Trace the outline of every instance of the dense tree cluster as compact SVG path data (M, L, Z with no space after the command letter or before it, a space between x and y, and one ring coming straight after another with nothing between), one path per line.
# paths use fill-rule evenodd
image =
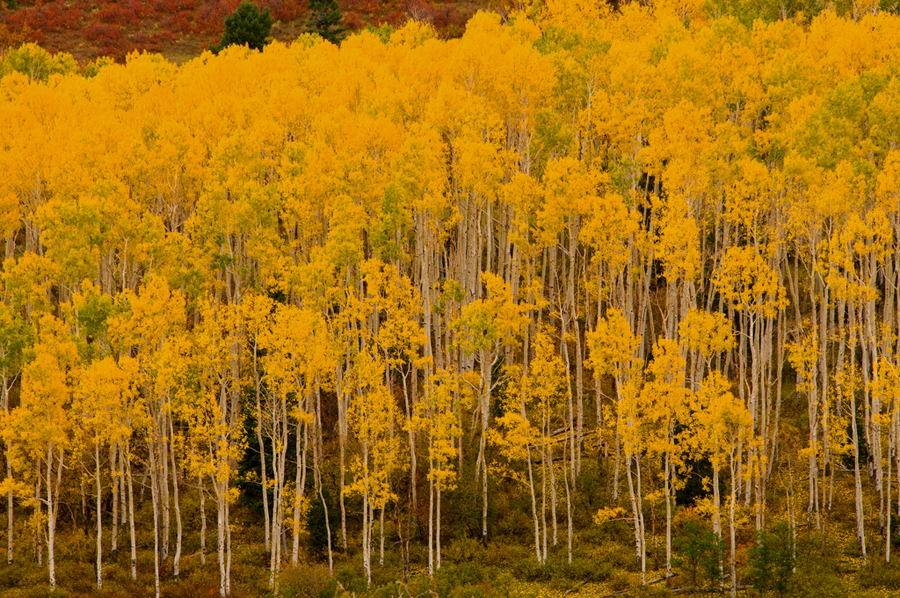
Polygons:
M731 17L704 20L683 2L670 11L629 4L613 15L567 2L548 2L538 23L522 15L477 14L460 40L440 41L428 26L412 21L389 36L365 32L335 45L313 36L255 51L236 45L178 66L146 54L79 72L73 62L25 46L0 62L0 234L5 240L0 312L0 381L9 561L35 543L55 585L55 539L61 506L87 498L94 510L97 586L102 585L104 554L127 544L137 577L134 511L140 484L152 498L156 584L163 566L178 574L183 545L182 499L199 493L203 522L200 552L206 558L206 509L215 510L214 540L223 596L230 592L237 465L254 447L271 575L301 558L302 508L313 502L332 512L336 543L358 545L367 575L378 565L389 529L409 560L409 540L426 544L429 571L441 566L442 511L465 482L476 513L476 533L489 543L497 484L524 497L536 561L544 563L555 546L570 558L587 503L579 497L586 476L601 480L607 491L586 520L628 517L641 573L646 572L650 518L664 517L665 567L671 567L676 493L701 462L707 464L709 529L724 542L734 592L737 512L759 531L778 518L819 527L843 475L855 489L856 535L864 559L875 528L889 560L894 503L900 510L900 60L900 21L862 2L850 19L826 11L808 23L784 20L748 27ZM387 527L386 511L408 519ZM772 514L773 493L787 510Z

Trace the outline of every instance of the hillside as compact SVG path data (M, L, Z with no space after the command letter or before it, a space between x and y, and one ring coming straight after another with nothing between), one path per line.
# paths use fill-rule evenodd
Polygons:
M84 65L30 43L0 55L0 488L0 521L8 563L0 566L0 596L15 598L209 597L430 598L602 596L621 591L635 597L703 593L830 598L890 596L900 589L900 17L870 2L788 19L709 13L705 2L629 3L619 10L558 0L534 18L476 12L460 37L444 37L421 20L359 32L335 45L313 35L253 50L238 45L178 63L150 53Z
M217 42L221 36L224 18L236 8L241 0L123 0L119 2L96 0L23 0L13 9L0 11L0 47L32 41L53 52L66 51L82 62L106 55L120 61L131 51L157 52L169 59L179 62L197 55L211 43ZM451 0L447 2L428 2L424 0L344 0L341 4L346 26L353 32L368 25L376 26L385 23L398 27L410 16L432 23L442 35L457 36L463 32L465 22L477 9L490 7L490 0ZM272 36L282 41L292 41L305 27L305 0L265 0L259 4L270 9L276 21Z

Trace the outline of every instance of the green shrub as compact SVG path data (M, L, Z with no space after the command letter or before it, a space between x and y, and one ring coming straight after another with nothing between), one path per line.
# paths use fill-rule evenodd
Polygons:
M522 559L512 565L512 574L519 580L529 582L546 582L551 580L555 569L551 563L542 564L538 563L534 555L531 555L530 558Z
M861 588L881 588L889 590L900 590L900 567L895 563L888 564L883 562L883 560L872 558L869 563L858 572L857 582Z
M247 45L251 49L261 50L267 42L274 20L268 8L260 10L255 3L245 0L238 7L234 12L225 19L223 36L219 44L209 48L216 54L229 45Z
M513 587L514 581L511 576L492 566L486 566L482 563L463 563L443 567L436 572L434 578L434 588L440 598L507 598L513 595Z
M448 563L460 563L474 561L483 563L486 552L482 544L474 539L468 538L462 538L442 547L442 561Z
M484 563L488 565L495 566L505 569L512 569L514 566L522 561L536 561L534 547L511 543L501 543L495 542L490 544L484 555Z
M689 521L683 526L681 535L675 538L674 543L678 556L673 562L683 573L690 587L714 587L718 585L722 577L721 565L724 559L725 544L719 536L706 527L695 522Z
M788 587L788 595L799 598L837 598L847 595L847 590L844 586L844 582L838 574L834 562L828 562L814 561L813 565L799 567L790 580ZM896 578L899 583L900 578Z
M316 564L307 564L283 571L279 577L279 594L285 598L333 598L337 592L337 583L330 575L327 566Z
M613 568L609 562L603 562L586 559L573 559L572 563L567 562L560 565L556 568L557 576L565 580L576 582L603 582L608 580L612 576Z
M350 592L360 594L365 592L367 588L367 581L365 576L352 565L348 564L336 568L334 577L338 581L345 592Z
M444 566L436 571L434 576L436 588L439 596L450 596L451 592L454 588L465 586L475 586L483 580L486 572L481 564L463 563L448 566Z
M46 583L47 576L46 571L40 568L34 563L20 559L10 564L0 567L0 588L27 587L36 585L42 583ZM1 590L0 595L6 595Z
M775 526L771 533L761 529L757 533L757 543L749 551L749 563L748 579L759 591L772 590L783 596L786 592L794 567L795 561L794 550L795 546L791 528L787 523L781 522Z

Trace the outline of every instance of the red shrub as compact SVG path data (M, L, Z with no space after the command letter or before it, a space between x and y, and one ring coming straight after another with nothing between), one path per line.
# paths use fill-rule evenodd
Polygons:
M442 11L434 6L427 4L421 0L411 0L408 5L407 12L408 16L413 19L422 22L430 23L437 26L436 22L442 15Z
M343 13L344 19L344 24L348 29L355 30L361 29L365 24L362 18L358 13L354 12Z
M352 6L342 6L342 10L345 15L351 12L356 12L362 14L374 15L380 12L381 8L380 4L375 0L361 0L357 2L354 2Z
M152 39L154 43L161 45L170 42L176 41L179 37L171 31L157 31L152 34Z
M119 26L95 22L84 28L84 34L85 38L91 41L95 41L99 45L106 43L117 43L122 41L122 31Z
M307 7L307 2L304 0L269 0L263 4L269 8L273 16L276 20L284 22L291 21L304 17Z
M224 25L224 19L234 11L240 3L240 0L216 0L200 7L196 14L195 24L198 31L204 31L220 33L223 29Z
M71 30L77 30L81 29L83 20L85 19L85 15L84 11L78 8L70 8L65 11L64 18L67 27Z
M388 13L385 18L384 21L394 27L399 27L403 25L407 20L407 16L406 11L402 10L395 10Z
M115 40L107 40L102 43L98 44L95 51L95 57L106 56L113 58L118 62L124 62L126 56L130 49L129 44L123 40L113 41Z
M135 15L128 7L116 4L109 4L98 11L96 15L98 19L104 23L109 24L125 25L132 24L136 20Z
M189 33L194 29L193 14L187 11L174 14L168 18L165 24L166 25L167 33L170 33L174 36L179 37Z
M194 12L197 8L196 2L193 0L157 0L155 3L156 10L163 15L169 15L185 11Z
M147 32L137 32L132 38L131 44L133 49L138 51L159 52L161 47L155 35Z
M134 16L132 17L138 20L142 20L148 16L155 15L154 6L145 2L142 0L131 0L127 5L127 10Z

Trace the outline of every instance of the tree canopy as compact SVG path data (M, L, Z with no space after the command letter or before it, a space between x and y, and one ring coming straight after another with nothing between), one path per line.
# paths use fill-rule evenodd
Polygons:
M224 21L224 30L222 38L218 45L210 47L216 53L231 45L245 45L252 49L261 50L267 43L274 21L267 7L260 10L258 6L250 0L244 0Z

